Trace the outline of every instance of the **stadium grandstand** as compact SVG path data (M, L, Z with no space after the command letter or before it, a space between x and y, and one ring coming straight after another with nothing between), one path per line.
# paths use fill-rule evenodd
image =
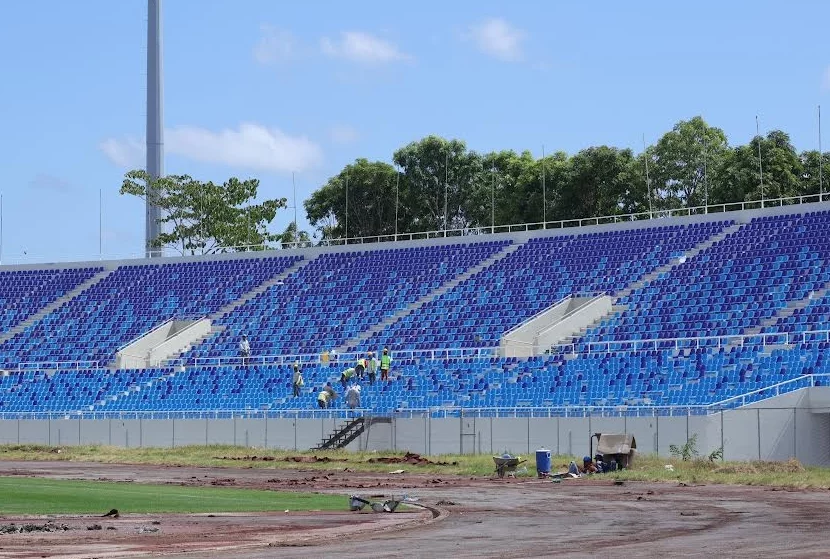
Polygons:
M443 416L468 410L558 414L593 409L740 406L794 389L823 384L830 328L830 204L802 205L551 230L179 258L0 267L0 368L0 413L6 418L54 414L102 417L144 412L235 414L249 412L300 413L313 418L318 392L367 352L390 348L392 378L363 386L360 412L381 416L409 409ZM292 397L292 364L299 362L306 380L299 397ZM243 334L250 340L251 356L243 362L237 345ZM350 412L341 398L333 406L344 417Z

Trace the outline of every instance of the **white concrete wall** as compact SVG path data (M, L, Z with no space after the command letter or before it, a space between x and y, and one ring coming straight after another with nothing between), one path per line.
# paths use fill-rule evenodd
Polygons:
M554 455L582 456L590 452L590 436L597 432L631 433L635 436L639 453L669 456L671 444L681 446L696 434L699 455L704 456L722 447L726 460L785 460L795 456L804 463L830 465L830 415L824 407L810 408L811 402L823 406L829 388L801 390L743 408L705 415L640 417L602 416L572 417L514 417L510 418L464 417L432 418L425 414L393 419L391 423L377 423L350 444L349 449L409 451L432 455L466 453L499 454L506 451L530 457L539 448L549 448ZM77 418L0 420L0 444L34 444L70 446L80 444L95 444L128 447L164 447L224 444L241 446L304 450L314 447L345 423L344 419L294 419L254 417L240 417L229 419L116 419L94 420Z

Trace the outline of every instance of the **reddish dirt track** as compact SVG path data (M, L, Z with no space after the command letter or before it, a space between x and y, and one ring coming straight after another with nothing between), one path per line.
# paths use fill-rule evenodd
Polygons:
M619 487L600 479L565 481L476 479L442 476L363 474L339 471L165 467L53 462L0 462L0 475L21 475L73 479L90 479L334 492L344 495L344 513L293 513L234 515L131 515L127 512L118 519L88 518L59 518L54 520L81 528L56 534L0 534L0 557L19 558L62 557L84 558L157 557L169 554L184 558L335 557L572 557L610 553L618 557L827 557L826 530L830 513L830 498L827 492L729 486L689 486L627 482ZM347 497L351 492L367 496L408 494L432 509L388 514L346 513ZM85 528L97 522L104 529L91 532ZM4 517L0 524L21 520Z

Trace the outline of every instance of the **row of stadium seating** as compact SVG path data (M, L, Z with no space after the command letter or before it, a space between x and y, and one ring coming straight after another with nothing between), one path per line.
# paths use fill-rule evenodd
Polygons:
M767 352L760 346L709 349L598 353L573 361L560 354L526 359L511 358L432 360L405 359L396 362L390 382L363 383L361 405L382 414L401 409L454 407L487 408L586 406L693 406L708 405L825 369L828 343L796 346ZM146 411L275 410L313 408L318 391L329 381L340 392L336 379L344 365L334 364L304 366L305 386L299 399L291 396L291 366L192 367L178 373L171 368L124 371L83 370L53 374L17 372L0 379L0 412ZM342 400L335 400L335 407L346 407Z
M88 360L110 363L119 347L170 318L196 318L213 315L220 332L186 353L187 370L159 369L136 371L87 370L56 373L13 372L0 380L0 412L102 410L291 409L313 407L316 390L326 382L336 380L345 364L307 366L304 396L294 400L290 394L290 370L274 366L224 367L193 366L196 359L237 356L239 336L248 334L255 356L319 353L350 342L356 351L390 346L393 351L498 345L501 335L567 295L628 293L617 302L622 310L602 321L579 338L575 355L562 347L541 358L433 361L408 359L395 360L395 381L364 389L364 404L378 411L433 406L691 405L711 403L809 373L830 371L822 356L826 344L797 344L770 352L754 344L678 351L670 343L652 350L622 351L621 340L735 335L750 332L798 332L830 330L830 267L830 246L825 233L830 227L830 211L756 217L737 228L731 219L587 233L576 230L530 237L402 248L376 247L225 260L122 265L108 272L96 267L64 270L0 271L1 335L99 273L100 281L0 345L0 363L13 371L19 362ZM680 257L679 263L642 286L637 281ZM392 314L431 297L399 321L387 321ZM715 242L691 258L680 258L691 249ZM473 275L451 288L445 286L466 272ZM238 305L242 297L261 286L259 294ZM617 342L597 352L603 342Z

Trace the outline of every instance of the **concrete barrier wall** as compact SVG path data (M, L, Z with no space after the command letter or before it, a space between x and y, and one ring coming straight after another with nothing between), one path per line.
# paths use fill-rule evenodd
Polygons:
M350 450L405 450L426 454L499 454L506 452L531 456L537 448L548 448L555 455L589 455L591 434L599 432L627 432L635 435L639 453L671 456L671 445L682 446L695 435L698 455L703 456L722 448L726 460L785 460L794 457L806 464L830 465L830 413L818 413L806 407L774 408L748 407L704 416L495 418L469 417L432 418L427 415L394 418L388 423L376 423L348 446ZM110 445L122 447L176 447L188 445L225 445L292 450L306 450L315 446L343 424L343 420L319 419L232 418L175 420L169 419L94 420L78 419L29 420L0 420L0 444L38 444L55 446L90 445ZM805 397L792 403L810 401Z

